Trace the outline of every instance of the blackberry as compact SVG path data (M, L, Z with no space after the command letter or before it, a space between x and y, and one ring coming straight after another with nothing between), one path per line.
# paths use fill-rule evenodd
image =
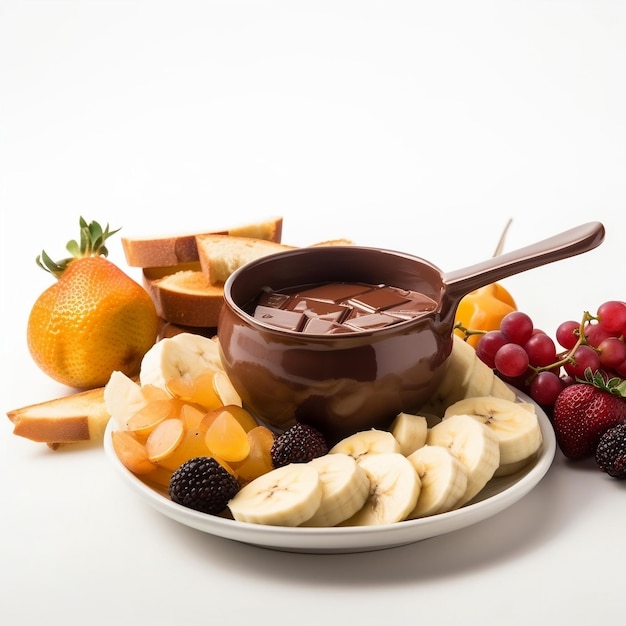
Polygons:
M595 452L595 460L601 470L615 478L626 478L626 424L622 423L610 428L604 432L600 439Z
M214 459L209 457L195 457L183 463L172 475L169 485L169 495L174 502L195 510L206 513L216 515L225 510L228 503L240 489L237 479Z
M323 435L316 429L309 425L301 423L297 423L278 436L277 436L271 448L270 452L273 463L276 468L293 463L303 463L324 455L328 452L328 445Z

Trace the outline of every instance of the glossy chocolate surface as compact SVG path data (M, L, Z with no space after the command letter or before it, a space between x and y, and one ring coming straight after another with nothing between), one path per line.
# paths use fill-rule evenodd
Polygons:
M278 328L309 334L340 334L357 331L378 329L420 316L435 309L437 305L433 299L421 293L382 284L374 285L359 283L334 282L317 285L293 288L279 292L264 288L259 297L245 309L255 318Z

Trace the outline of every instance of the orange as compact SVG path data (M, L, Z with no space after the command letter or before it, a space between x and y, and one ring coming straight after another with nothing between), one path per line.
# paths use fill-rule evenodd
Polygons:
M461 299L455 315L455 323L460 324L469 331L479 331L486 332L499 329L501 321L505 315L517 309L516 302L510 293L499 283L492 283L471 292ZM482 334L471 334L466 340L471 345L476 348ZM455 333L464 339L467 334L462 330L456 328Z
M113 263L102 256L88 256L107 252L102 243L110 233L101 229L95 222L88 225L81 219L82 228L80 252L88 255L65 260L59 264L52 262L44 252L43 260L47 268L37 259L40 265L58 277L57 282L44 291L34 303L27 323L27 340L30 354L41 370L60 383L77 388L91 388L105 385L114 369L132 377L139 373L142 358L157 339L159 321L154 304L147 292Z

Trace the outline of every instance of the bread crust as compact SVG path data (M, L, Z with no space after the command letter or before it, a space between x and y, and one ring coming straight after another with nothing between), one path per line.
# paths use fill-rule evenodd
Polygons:
M51 444L74 443L101 440L110 416L106 409L104 398L104 387L85 391L8 411L7 415L14 425L13 433L33 441Z
M159 316L168 322L182 326L203 328L216 327L223 302L223 285L214 286L208 285L202 271L186 270L181 270L154 280L147 279L147 288L153 299Z
M155 267L174 266L185 263L195 262L199 261L196 238L201 233L190 233L174 236L144 238L122 237L122 244L127 264L132 267L150 268ZM202 234L216 234L258 238L277 242L281 242L283 217L273 217L266 220L250 224L235 227L225 230Z

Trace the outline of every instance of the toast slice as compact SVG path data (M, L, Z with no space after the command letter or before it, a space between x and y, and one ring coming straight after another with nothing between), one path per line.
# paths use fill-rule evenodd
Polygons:
M295 249L295 246L255 238L228 236L214 234L212 235L201 235L196 237L200 265L208 284L216 286L224 283L229 276L238 268L249 262L278 252ZM313 244L313 247L322 246L353 245L349 239L334 239Z
M201 269L208 284L213 286L223 284L230 275L238 268L247 263L274 253L292 249L293 247L281 243L254 238L212 234L207 235L195 236Z
M140 238L122 237L122 246L128 266L145 268L160 267L171 267L184 263L195 262L199 261L196 240L197 233L153 238ZM283 217L272 217L265 220L250 224L234 227L224 231L216 231L220 234L241 237L248 237L277 242L281 242Z
M46 443L54 448L61 444L91 441L101 441L110 416L106 409L104 398L104 386L90 390L8 411L7 415L14 425L13 434L38 442Z
M185 269L154 279L147 278L144 270L144 282L155 304L158 314L163 320L181 326L203 328L216 328L223 301L223 285L208 285L202 270Z

